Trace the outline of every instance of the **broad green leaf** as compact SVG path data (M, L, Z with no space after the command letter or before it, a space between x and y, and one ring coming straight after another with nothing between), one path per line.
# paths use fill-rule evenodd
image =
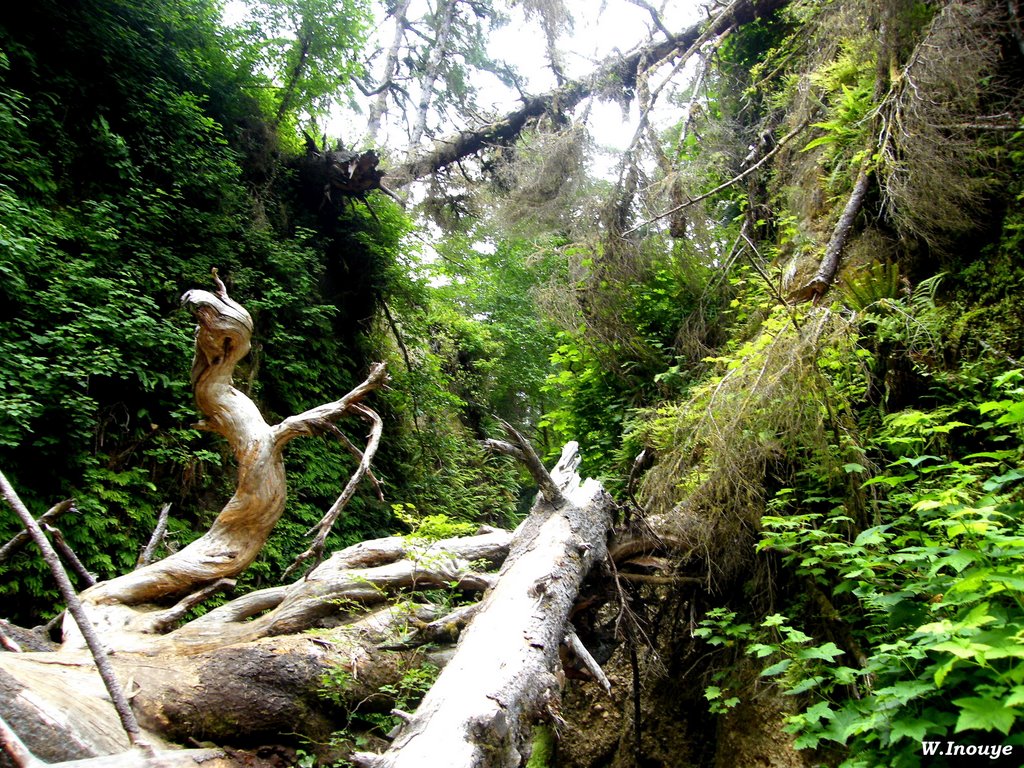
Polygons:
M762 670L760 674L761 677L771 677L782 673L787 670L792 663L792 659L784 659Z
M791 696L799 695L816 687L824 680L823 676L818 675L803 679L794 686L784 692L784 695Z
M891 743L896 743L904 738L908 738L918 742L922 741L928 730L936 725L932 720L924 718L918 718L898 717L893 722L889 737Z
M845 653L832 642L828 642L823 645L802 649L797 653L797 657L804 660L812 660L814 659L827 661L831 661L836 657Z
M1015 709L1006 706L999 700L987 697L964 697L953 701L961 710L954 731L959 733L965 730L982 730L986 731L997 730L1005 734L1009 733L1016 719L1018 713Z
M802 713L802 716L805 721L812 724L817 724L821 719L830 720L834 718L836 714L831 708L828 701L820 701L812 706Z

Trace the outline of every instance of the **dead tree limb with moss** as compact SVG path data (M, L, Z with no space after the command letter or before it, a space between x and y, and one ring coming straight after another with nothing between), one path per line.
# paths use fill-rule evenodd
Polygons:
M664 40L642 46L625 55L609 58L589 75L570 81L547 93L523 98L522 106L485 124L474 127L436 141L431 148L413 155L388 173L391 185L396 188L446 169L463 159L494 147L511 145L531 123L545 115L567 113L586 99L600 93L614 82L619 93L631 93L636 86L638 74L646 64L674 61L694 53L700 41L719 36L731 28L767 17L788 4L788 0L734 0L707 21L695 24Z

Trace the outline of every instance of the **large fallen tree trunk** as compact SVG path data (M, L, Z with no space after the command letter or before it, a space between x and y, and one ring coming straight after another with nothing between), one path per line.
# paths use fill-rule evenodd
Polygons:
M591 565L606 557L606 538L611 526L614 502L597 481L581 482L577 472L578 448L574 442L566 447L552 475L555 492L540 497L526 521L520 526L494 589L487 594L475 619L463 635L455 655L390 749L382 755L360 753L358 763L373 768L417 768L441 764L452 768L519 767L528 754L532 725L557 719L561 683L559 649L570 630L569 613Z
M387 711L393 702L377 691L395 685L416 653L439 666L448 658L442 646L427 655L415 650L414 636L442 614L435 606L416 600L413 590L450 589L467 595L488 588L497 577L474 569L497 566L507 554L511 532L487 528L478 535L429 543L398 536L364 542L340 551L293 585L246 594L163 636L151 636L148 646L109 657L121 681L129 690L134 711L146 732L181 744L196 738L224 743L271 743L292 732L323 742L356 708ZM0 718L9 723L33 753L51 761L114 754L129 746L89 655L67 647L59 653L0 653ZM347 686L325 698L320 691L325 673L342 670ZM379 646L408 648L399 652L385 651ZM316 634L299 634L313 627L322 627Z

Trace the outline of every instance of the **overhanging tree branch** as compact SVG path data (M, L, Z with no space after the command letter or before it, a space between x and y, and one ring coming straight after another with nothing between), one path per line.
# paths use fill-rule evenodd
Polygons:
M788 0L736 0L705 23L695 24L669 39L642 46L624 56L608 59L588 76L570 82L545 94L523 99L523 105L490 123L460 132L454 136L435 142L431 149L414 155L388 173L394 186L401 186L447 168L462 159L492 147L511 145L531 122L545 114L569 111L587 98L601 92L611 81L620 83L619 92L630 91L635 85L642 62L663 62L682 55L704 36L710 37L722 34L732 26L745 24L767 16L788 4Z

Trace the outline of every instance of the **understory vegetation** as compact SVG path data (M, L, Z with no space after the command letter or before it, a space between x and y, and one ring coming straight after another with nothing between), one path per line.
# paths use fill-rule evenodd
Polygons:
M684 754L652 734L673 716L665 695L686 703L724 746L732 715L754 702L773 712L803 766L921 766L923 740L1009 744L1024 752L1024 35L1002 0L799 0L697 45L687 83L671 96L671 125L640 130L609 181L586 173L598 152L569 115L546 115L511 147L490 149L476 174L438 176L415 211L378 192L337 205L301 184L301 129L356 93L372 15L366 2L337 3L329 77L289 79L295 53L264 30L225 27L213 0L38 0L21 17L0 19L0 467L36 514L71 496L76 509L56 523L90 572L103 579L133 568L165 502L172 505L168 551L199 537L233 490L233 460L223 443L192 428L190 319L177 307L180 295L218 272L255 319L256 341L235 382L275 421L343 395L376 360L388 363L391 381L374 399L385 434L373 468L382 493L364 483L335 527L328 549L396 532L444 539L485 524L514 527L535 489L516 463L481 446L510 422L551 459L568 439L581 442L584 474L599 477L621 505L617 535L654 541L635 581L610 575L618 607L594 628L623 679L644 693L622 703L616 734L591 761L548 743L531 765L627 765L642 748L665 765L740 765L714 746ZM358 463L343 439L327 436L288 448L288 510L240 588L276 585ZM63 609L42 563L28 547L0 563L0 596L16 624L42 624ZM390 697L411 710L437 674L429 664L408 668ZM335 748L389 731L392 717L340 727ZM641 79L613 97L653 108L651 84ZM0 544L20 530L16 518L0 514ZM346 681L322 681L329 699ZM833 249L839 265L819 279Z

